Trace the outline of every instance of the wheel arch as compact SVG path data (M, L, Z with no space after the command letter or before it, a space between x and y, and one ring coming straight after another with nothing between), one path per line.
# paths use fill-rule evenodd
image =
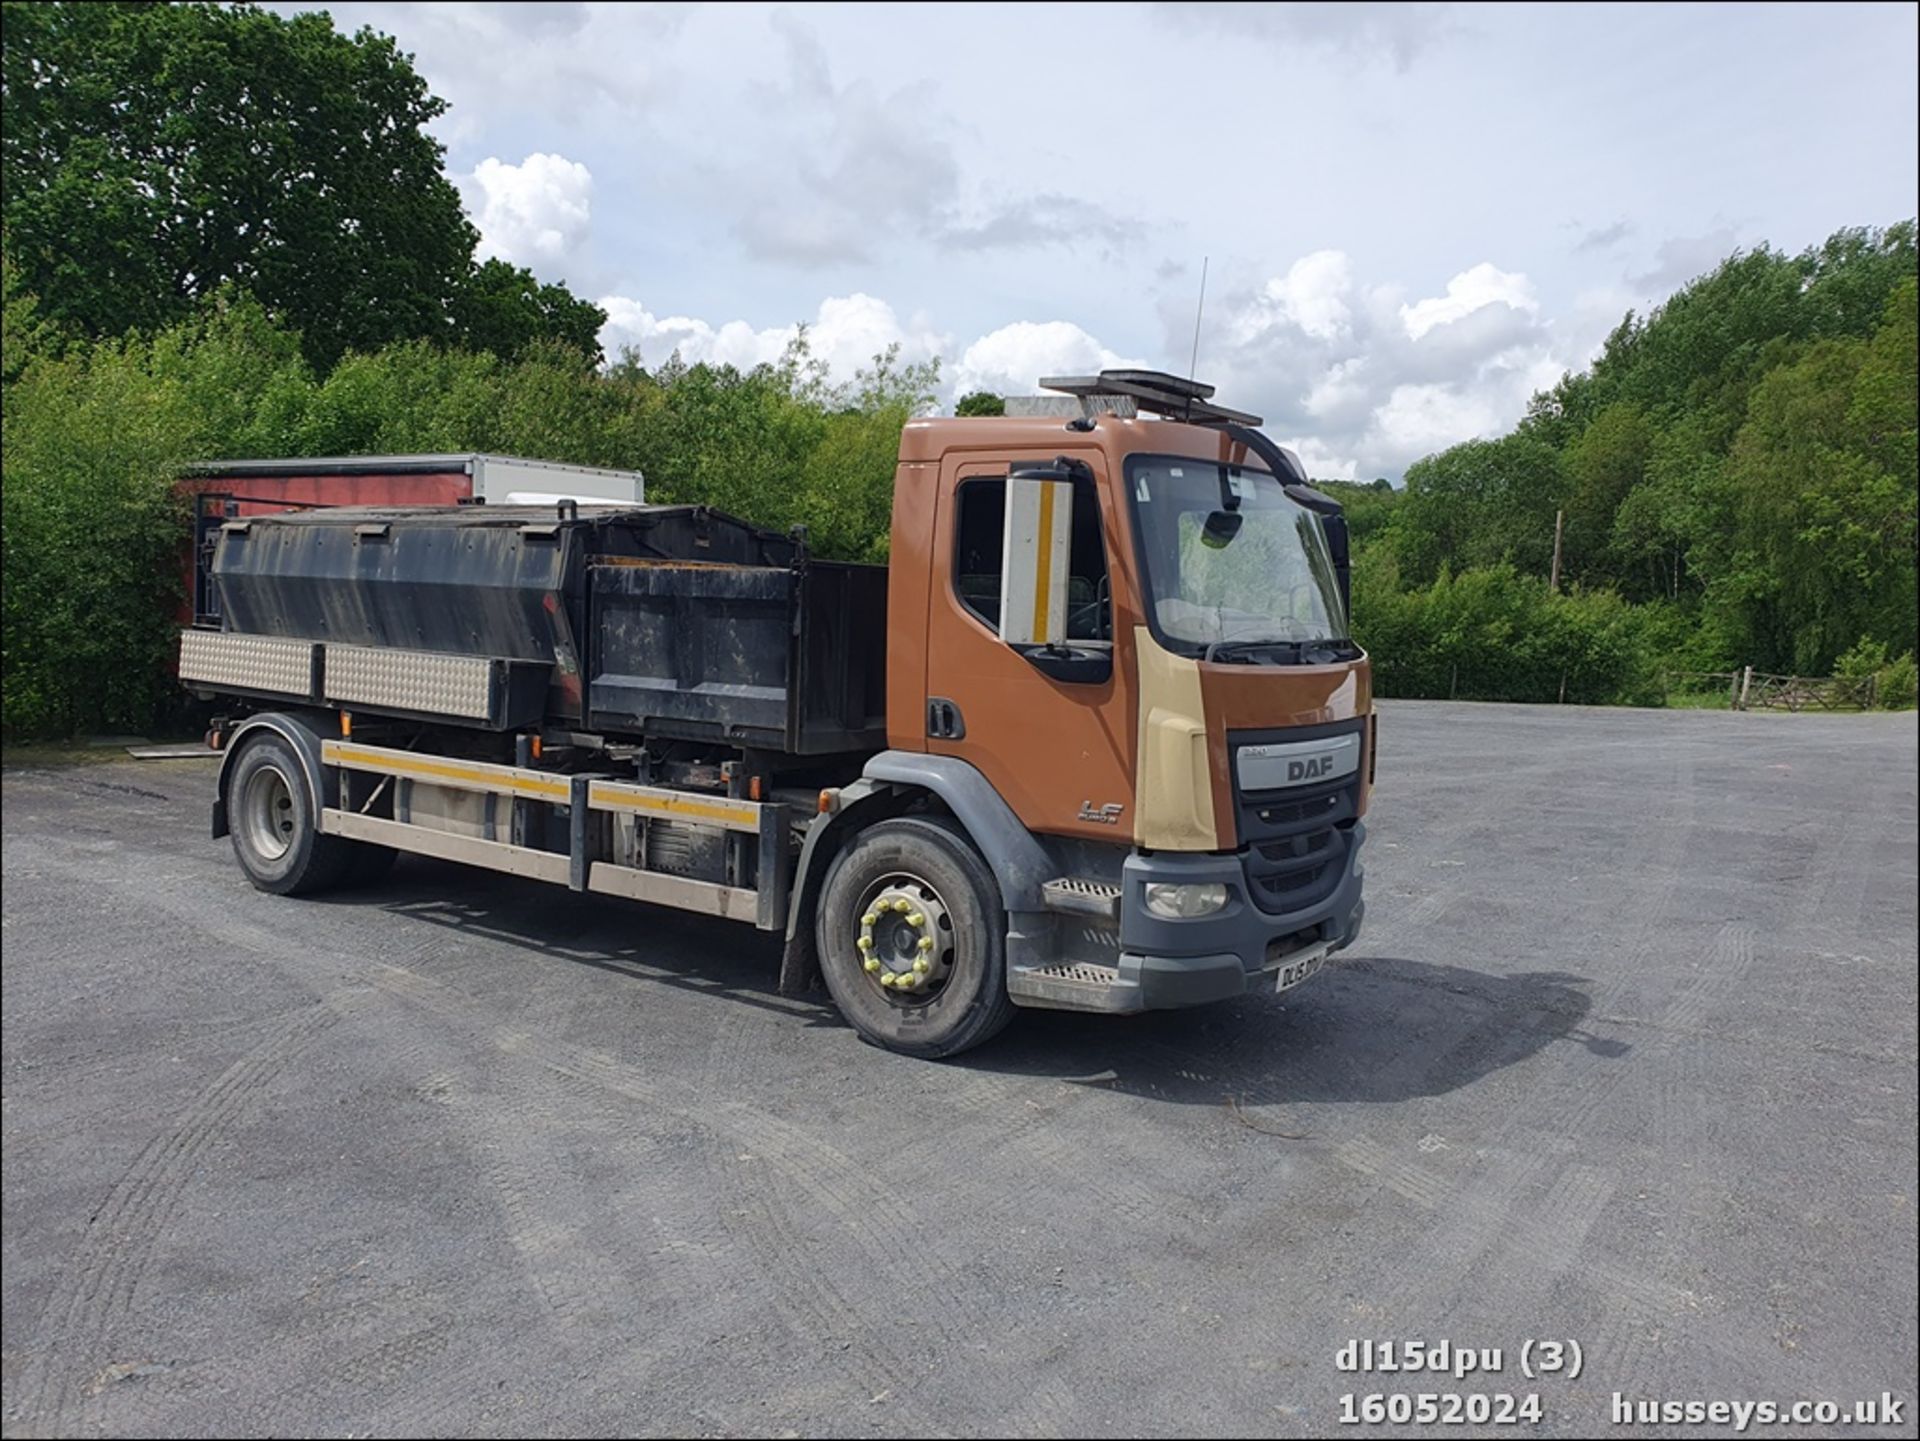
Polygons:
M841 790L839 808L816 819L807 831L794 880L779 982L780 993L793 996L812 989L820 975L811 920L834 860L856 834L876 822L902 815L930 800L957 822L998 882L1002 903L1008 915L1043 910L1042 886L1056 871L1045 850L980 771L959 758L886 750L867 762L862 778Z
M249 742L263 733L273 733L288 742L301 766L311 808L316 816L330 802L333 792L324 763L320 733L302 718L288 713L270 712L249 717L231 732L223 749L215 796L212 825L212 838L221 839L231 832L226 802L229 779L234 766Z

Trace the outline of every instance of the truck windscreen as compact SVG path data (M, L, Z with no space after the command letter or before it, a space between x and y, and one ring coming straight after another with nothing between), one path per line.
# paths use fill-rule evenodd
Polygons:
M1349 629L1332 558L1319 517L1289 498L1270 472L1179 457L1136 456L1129 460L1127 472L1153 629L1162 643L1180 652L1222 659L1320 660L1350 654ZM1237 522L1222 524L1218 517L1228 492L1237 500Z

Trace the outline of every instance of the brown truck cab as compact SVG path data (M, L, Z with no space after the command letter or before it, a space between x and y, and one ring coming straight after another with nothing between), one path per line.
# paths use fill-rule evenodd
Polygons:
M1021 1006L1123 1012L1190 1005L1303 982L1358 935L1362 916L1360 855L1375 741L1367 658L1350 640L1345 519L1253 417L1212 403L1210 387L1148 371L1042 382L1081 401L1080 416L914 420L902 434L888 566L845 565L811 556L801 533L782 536L699 506L494 506L354 508L224 520L211 558L219 621L184 632L179 674L192 690L232 702L212 737L225 754L212 819L256 887L288 895L370 880L399 852L440 857L587 892L706 912L785 934L781 989L825 988L862 1037L914 1055L948 1056L987 1039Z
M1007 971L1015 1003L1121 1011L1193 1004L1304 979L1326 954L1352 943L1362 919L1360 856L1374 747L1368 659L1349 638L1346 531L1336 505L1310 489L1296 459L1256 433L1257 419L1210 404L1211 389L1148 372L1041 382L1083 397L1120 395L1157 417L987 418L915 420L904 433L895 491L889 589L888 770L956 777L991 794L1012 848L1027 852L1049 924L1015 924Z

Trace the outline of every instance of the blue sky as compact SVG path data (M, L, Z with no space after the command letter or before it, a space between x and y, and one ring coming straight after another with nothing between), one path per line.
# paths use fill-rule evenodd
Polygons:
M1628 306L1647 307L1739 245L1800 249L1844 225L1888 224L1916 212L1916 7L1909 5L1531 7L1511 5L664 6L445 3L332 5L337 24L389 32L453 109L436 127L488 253L503 255L606 305L609 347L746 364L776 356L799 321L842 378L883 344L942 361L946 400L972 387L1028 392L1038 374L1128 361L1185 370L1203 256L1211 259L1199 370L1229 403L1255 410L1323 476L1395 476L1418 455L1513 424L1531 392L1585 362Z

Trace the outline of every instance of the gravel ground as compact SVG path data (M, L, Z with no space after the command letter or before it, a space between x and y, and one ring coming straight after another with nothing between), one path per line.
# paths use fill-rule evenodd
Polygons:
M1326 1434L1346 1392L1537 1393L1548 1434L1606 1430L1612 1394L1648 1401L1904 1399L1904 1421L1863 1434L1914 1434L1916 1354L1916 731L1914 715L1822 717L1401 703L1388 706L1369 852L1369 931L1341 963L1293 994L1127 1020L1027 1013L996 1043L953 1064L914 1063L861 1045L828 1008L773 992L774 951L749 930L407 858L378 889L311 903L256 894L205 828L211 764L185 760L8 769L4 789L4 1409L7 1434ZM1500 1371L1466 1378L1342 1372L1342 1343L1369 1336L1502 1348ZM1551 1337L1580 1343L1582 1374L1525 1378L1521 1346Z

